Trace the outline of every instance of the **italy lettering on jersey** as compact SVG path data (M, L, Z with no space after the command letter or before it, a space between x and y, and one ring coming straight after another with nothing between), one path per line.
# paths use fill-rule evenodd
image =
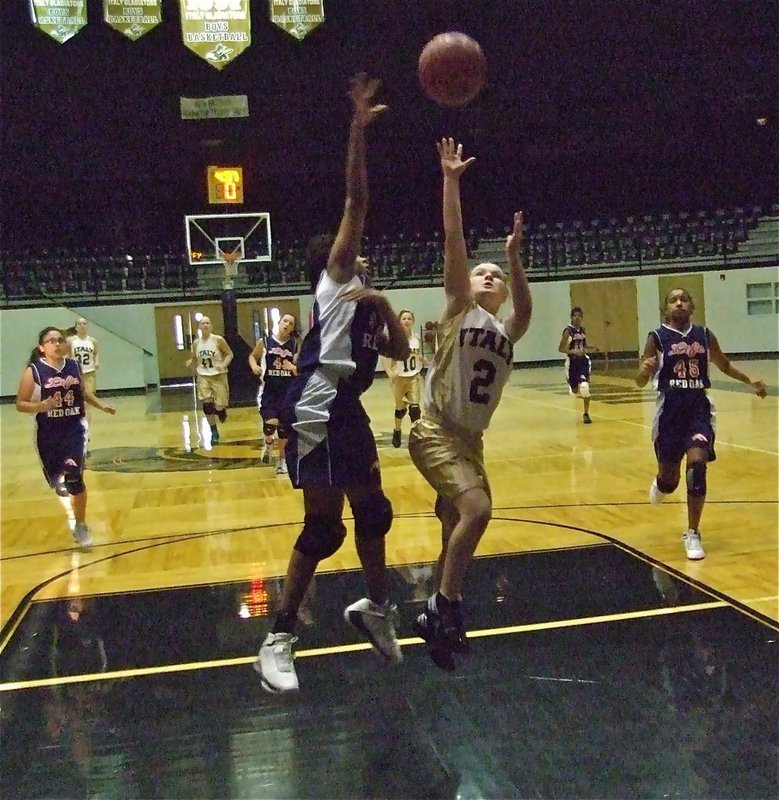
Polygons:
M585 329L580 326L575 326L571 324L565 326L564 331L570 338L569 349L577 352L569 357L571 358L586 357L586 336Z
M411 336L408 341L410 350L410 354L405 361L398 360L394 362L395 373L400 377L412 377L419 374L423 366L419 339L415 336Z
M85 413L81 381L80 367L75 359L65 358L61 367L56 368L41 359L30 365L35 385L32 397L32 402L39 402L54 396L56 403L55 407L47 411L36 414L36 422L41 432L54 434L71 426L82 426Z
M73 358L77 360L81 367L82 373L87 373L95 371L96 367L95 360L95 341L93 337L88 336L83 338L76 336L71 336L69 340L70 347Z
M473 433L479 433L486 429L497 406L513 367L513 345L502 322L472 300L464 309L452 318L443 321L439 326L440 343L426 381L423 405L425 414Z
M195 353L197 361L197 372L202 375L216 375L223 372L222 365L224 358L221 351L218 346L218 342L221 337L211 334L208 339L198 338L195 343Z
M663 323L661 327L651 332L657 347L658 367L653 380L656 391L663 393L698 391L702 392L710 387L708 330L702 326L690 325L686 331L680 332Z

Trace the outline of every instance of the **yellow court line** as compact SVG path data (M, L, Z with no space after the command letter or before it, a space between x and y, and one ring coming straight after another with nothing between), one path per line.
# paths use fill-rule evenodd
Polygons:
M221 667L248 665L254 663L256 656L216 660L121 670L109 672L37 679L4 683L0 684L0 692L56 686L96 681L102 681L161 674L182 672ZM729 606L724 600L693 605L608 614L599 616L518 625L499 628L468 631L468 637L472 639L534 631L569 627L698 611ZM355 643L302 650L295 652L295 658L300 658L356 652L372 649L370 643ZM424 644L423 640L416 636L398 640L402 646Z

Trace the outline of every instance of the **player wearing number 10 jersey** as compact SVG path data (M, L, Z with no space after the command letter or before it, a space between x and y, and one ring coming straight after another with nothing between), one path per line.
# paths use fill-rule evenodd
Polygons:
M408 358L402 361L385 359L385 370L391 383L395 407L392 443L398 449L401 445L401 428L403 419L408 412L412 424L420 418L421 377L420 372L425 365L420 346L420 341L413 331L415 319L413 312L401 309L397 317L408 338L408 343L410 352Z
M475 159L462 160L462 146L444 138L438 146L443 174L444 276L446 307L439 328L440 344L426 380L422 418L412 426L408 448L416 466L438 494L435 510L442 524L442 550L438 560L435 581L438 591L429 599L426 610L416 619L415 630L427 643L434 663L442 669L454 670L454 653L467 651L461 599L465 576L491 515L491 493L483 459L482 433L488 426L513 367L513 343L522 338L529 325L533 303L520 255L522 236L522 213L515 214L512 234L507 239L508 282L503 270L495 264L479 264L469 274L460 200L459 177ZM504 323L495 316L509 294L510 286L513 310Z

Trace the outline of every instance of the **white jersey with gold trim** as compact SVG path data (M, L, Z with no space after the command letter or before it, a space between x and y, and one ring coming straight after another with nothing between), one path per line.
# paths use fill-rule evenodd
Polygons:
M454 317L441 322L439 328L439 346L425 383L423 415L472 433L479 433L487 428L513 367L513 346L502 321L472 301Z
M82 373L86 374L95 371L96 367L96 341L92 336L80 337L75 335L68 338L68 340L72 356L80 365Z
M419 374L423 366L419 338L415 336L411 336L408 341L410 352L408 358L404 361L398 360L394 361L394 366L395 374L400 377L412 377Z
M219 347L219 341L222 337L215 334L211 334L208 339L198 338L195 343L195 353L197 361L197 373L201 375L211 376L221 374L225 371L222 367L224 356Z

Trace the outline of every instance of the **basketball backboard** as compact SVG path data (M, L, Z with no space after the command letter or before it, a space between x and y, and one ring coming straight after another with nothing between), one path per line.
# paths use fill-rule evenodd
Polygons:
M222 253L239 253L241 263L266 262L271 261L271 233L270 214L265 212L248 213L189 215L185 216L186 246L190 265L223 265Z

